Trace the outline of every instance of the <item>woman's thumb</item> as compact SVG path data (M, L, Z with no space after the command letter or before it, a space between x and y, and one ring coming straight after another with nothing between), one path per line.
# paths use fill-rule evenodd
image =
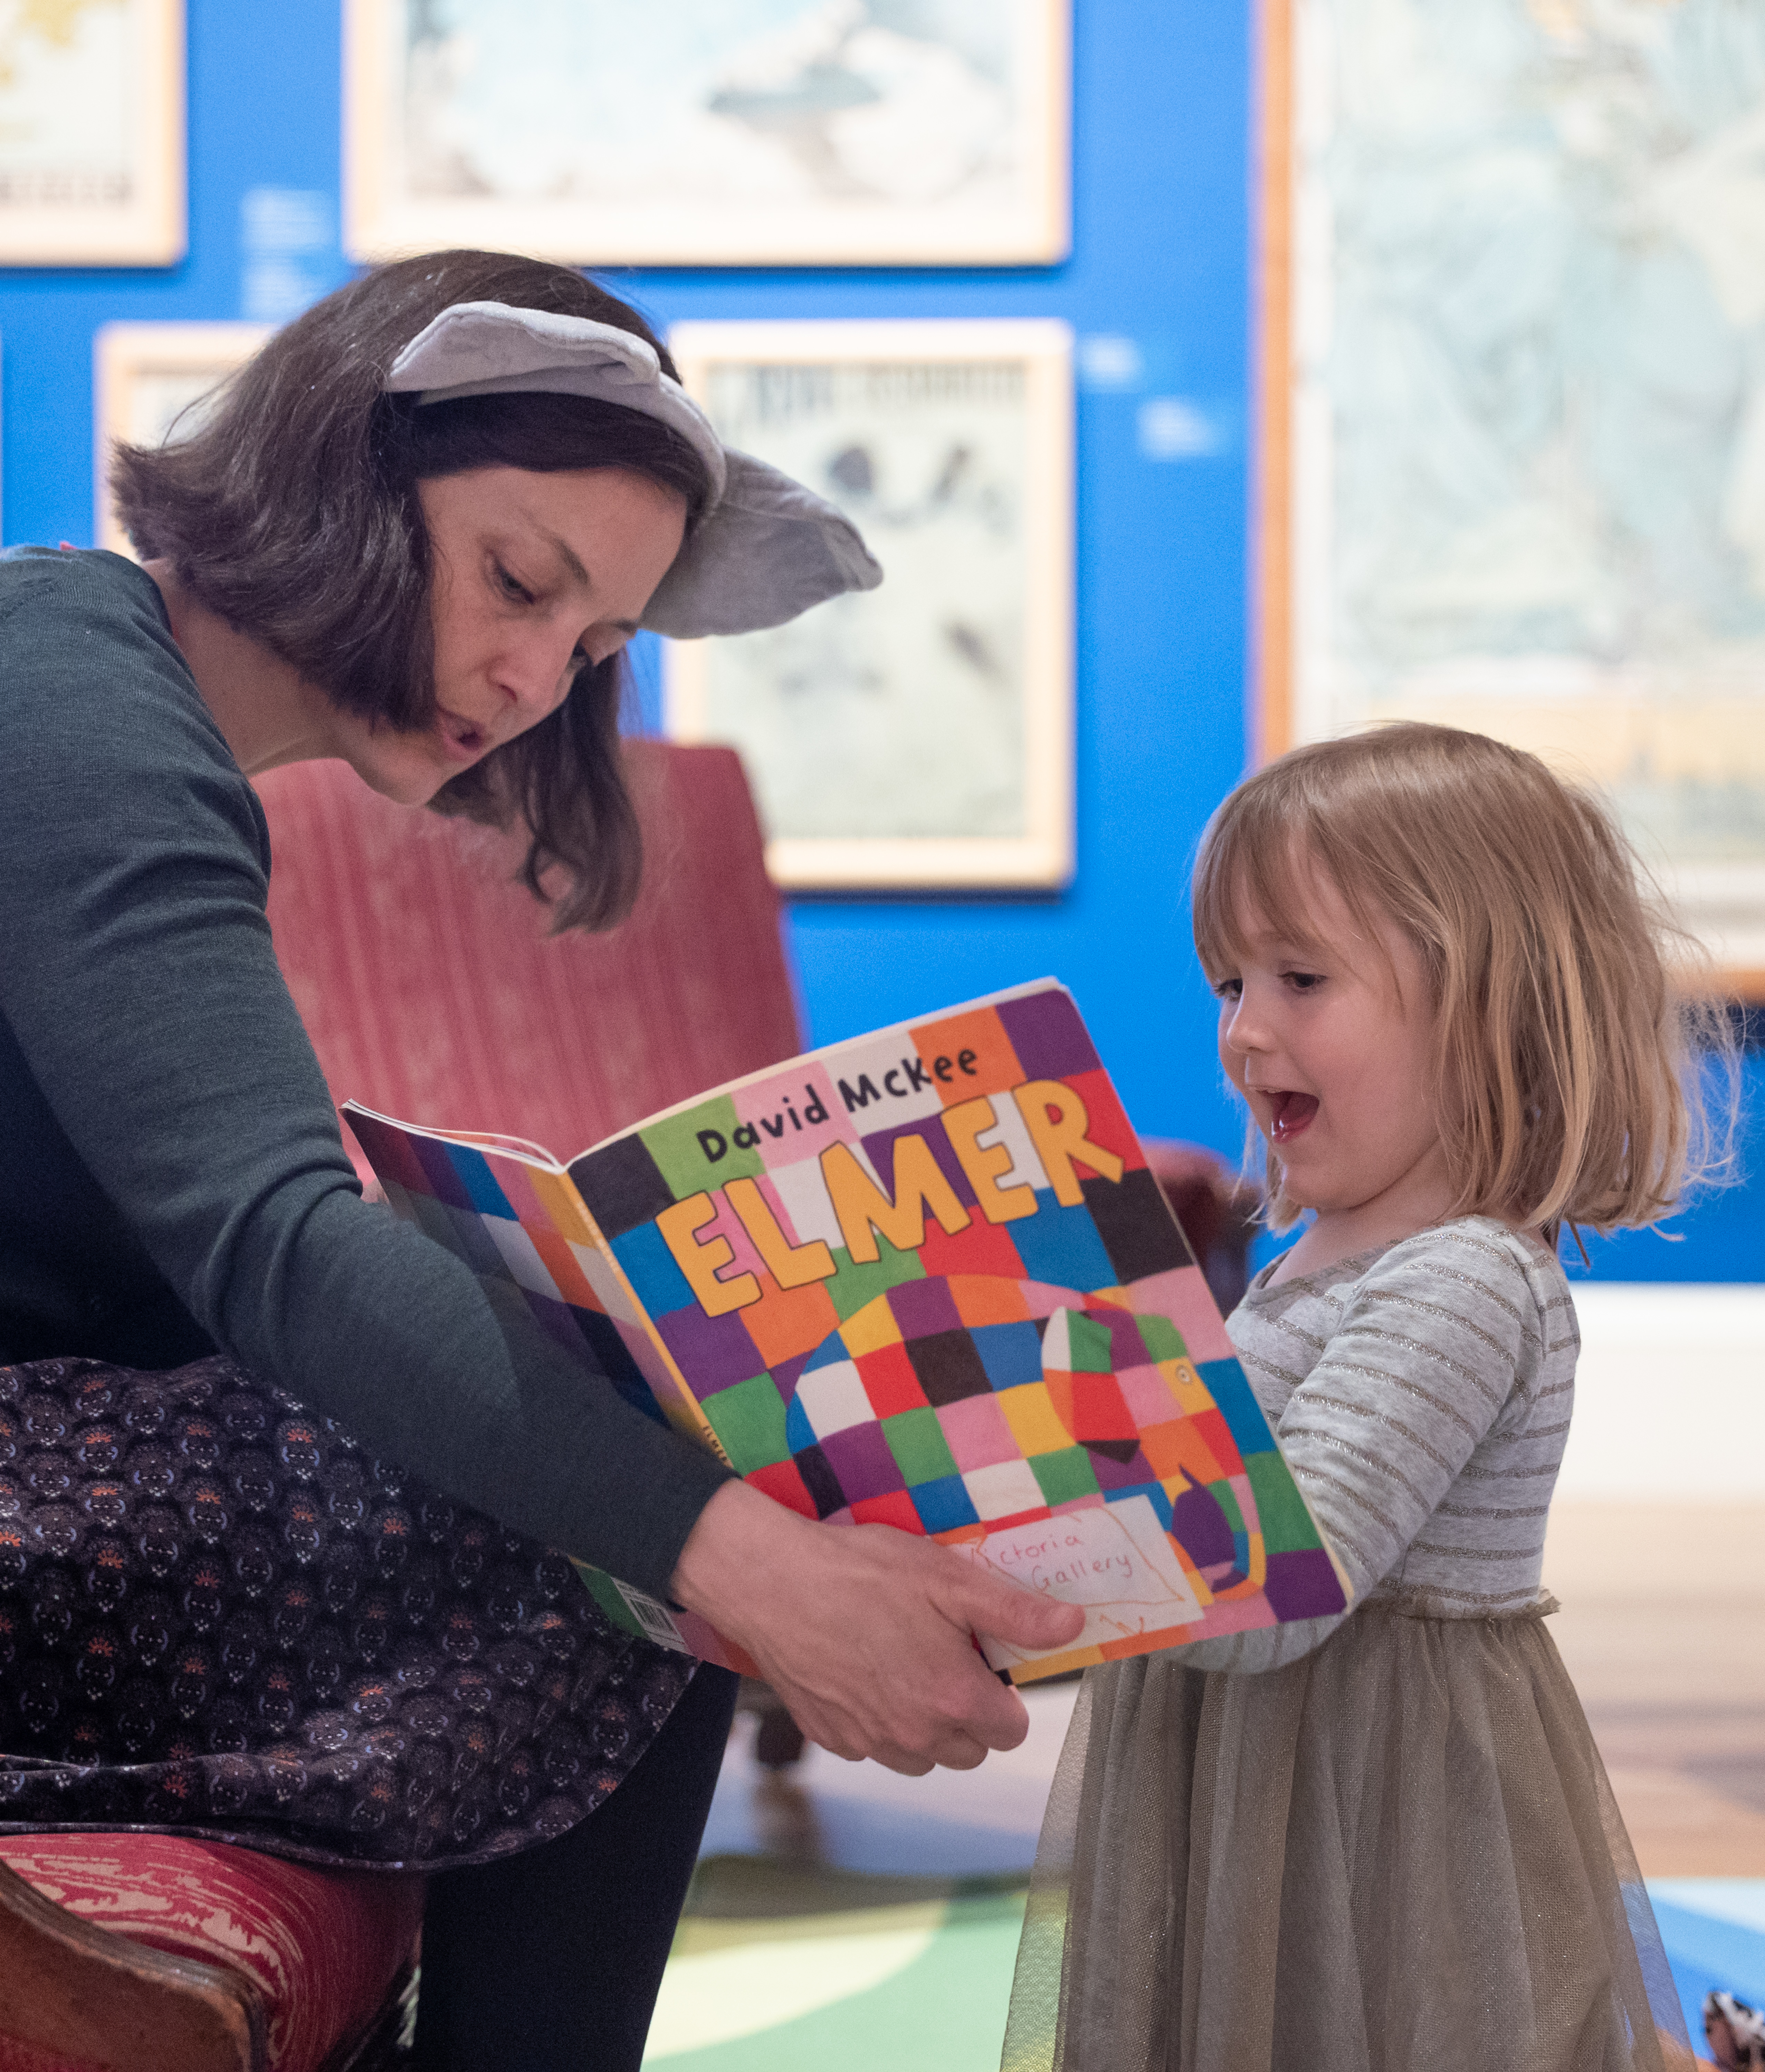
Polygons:
M1082 1629L1085 1618L1080 1608L981 1571L973 1579L981 1586L972 1616L975 1629L1022 1649L1044 1649L1072 1642Z

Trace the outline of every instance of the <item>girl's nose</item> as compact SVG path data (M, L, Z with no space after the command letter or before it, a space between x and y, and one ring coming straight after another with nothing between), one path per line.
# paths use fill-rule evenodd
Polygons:
M1233 1052L1245 1055L1268 1047L1267 1034L1247 994L1232 1004L1222 1026L1222 1042Z

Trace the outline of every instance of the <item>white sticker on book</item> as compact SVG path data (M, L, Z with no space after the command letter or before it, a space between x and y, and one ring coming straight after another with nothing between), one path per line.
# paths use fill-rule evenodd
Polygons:
M624 1603L641 1626L646 1637L655 1642L683 1652L692 1652L676 1622L664 1603L615 1577L615 1585Z
M1203 1616L1203 1606L1148 1498L1141 1495L1064 1513L1035 1523L989 1533L983 1540L957 1544L954 1549L1023 1587L1084 1608L1086 1622L1077 1639L1042 1651L1021 1649L989 1636L981 1636L987 1660L996 1669L1196 1622Z

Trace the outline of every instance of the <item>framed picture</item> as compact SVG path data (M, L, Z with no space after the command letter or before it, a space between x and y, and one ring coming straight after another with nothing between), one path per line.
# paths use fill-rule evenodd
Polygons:
M1598 7L1585 0L1475 0L1393 11L1388 0L1261 0L1263 219L1259 714L1263 753L1392 716L1432 719L1504 737L1607 790L1686 924L1705 942L1738 992L1765 997L1765 199L1754 143L1765 120L1765 49L1754 13L1709 0L1652 7Z
M269 335L269 327L237 323L116 323L100 329L95 342L94 532L98 545L126 555L134 551L112 508L109 459L116 443L152 446L195 430L202 421L204 401Z
M669 337L685 381L730 444L780 466L850 514L886 571L879 590L832 600L784 627L728 639L669 643L664 694L669 730L676 738L733 742L743 753L769 837L768 867L790 887L1055 886L1071 875L1072 853L1072 415L1070 333L1055 322L887 322L682 323Z
M0 266L161 265L179 260L186 249L183 0L39 0L7 8L0 23Z
M665 6L619 0L529 0L514 28L504 0L345 0L345 244L358 260L461 245L514 249L570 262L693 265L1026 264L1053 261L1068 250L1069 0L669 0Z

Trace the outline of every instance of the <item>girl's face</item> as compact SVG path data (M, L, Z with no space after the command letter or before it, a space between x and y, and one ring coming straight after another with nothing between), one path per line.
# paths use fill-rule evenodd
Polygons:
M615 468L546 475L501 466L420 482L418 490L434 554L432 609L437 716L426 730L406 734L341 713L339 730L351 737L336 749L376 790L405 804L425 804L449 779L546 717L563 701L581 668L605 660L628 641L651 595L680 550L687 516L684 498L648 477Z
M1216 988L1222 1001L1218 1040L1221 1061L1281 1163L1289 1198L1324 1217L1360 1211L1404 1211L1429 1204L1421 1221L1431 1219L1434 1197L1450 1191L1438 1117L1434 1056L1434 1023L1419 956L1395 927L1382 927L1376 941L1365 939L1332 883L1313 872L1302 928L1284 930L1279 920L1251 914L1242 953Z

